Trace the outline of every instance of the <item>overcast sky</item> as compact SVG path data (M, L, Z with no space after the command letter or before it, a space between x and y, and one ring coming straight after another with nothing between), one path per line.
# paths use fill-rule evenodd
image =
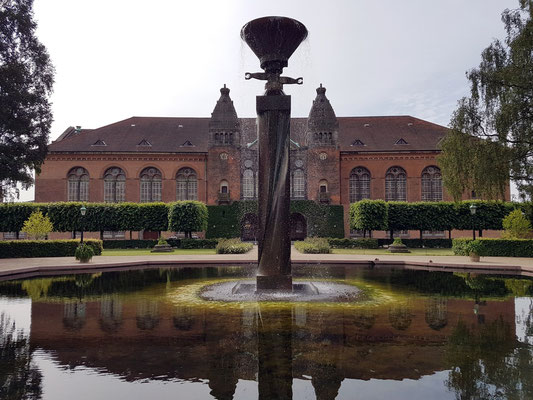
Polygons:
M506 8L516 8L519 0L323 0L281 1L221 0L153 1L121 0L35 0L34 9L40 41L47 47L56 70L54 93L52 97L54 118L51 140L55 139L69 126L80 125L85 128L96 128L133 116L209 116L219 96L219 87L227 83L239 117L255 116L255 96L263 91L263 82L244 80L244 73L260 71L258 59L240 39L240 29L249 20L268 15L280 15L294 18L306 25L310 35L289 61L283 75L304 78L304 86L286 85L286 93L292 95L292 116L307 116L318 85L323 83L337 116L390 115L410 115L444 125L448 124L458 99L467 94L469 87L464 73L479 64L481 51L495 38L505 37L500 13Z

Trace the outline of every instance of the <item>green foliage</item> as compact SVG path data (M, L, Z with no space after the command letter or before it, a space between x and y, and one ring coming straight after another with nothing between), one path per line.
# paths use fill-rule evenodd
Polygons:
M21 231L26 233L28 236L33 238L37 240L43 239L53 230L53 226L48 217L43 215L41 211L34 211L30 216L25 222Z
M182 238L180 247L183 249L211 249L216 248L217 245L219 241L218 239L183 239Z
M462 239L453 239L452 251L457 255L468 255L473 252L481 256L521 257L533 257L533 239L495 239L483 238L474 240L461 238Z
M296 241L294 244L295 248L302 253L313 254L327 254L331 253L331 248L327 238L312 237L308 237L303 241Z
M168 222L169 230L179 232L185 232L189 237L192 232L198 232L206 230L208 221L208 209L204 203L197 201L178 201L170 205L168 216Z
M13 191L17 182L21 182L26 189L33 183L32 171L40 172L40 167L46 155L48 138L52 120L51 104L49 100L54 80L54 71L47 50L39 41L36 35L36 24L33 19L32 0L2 1L0 8L0 176L0 197L5 197Z
M76 260L78 260L82 262L87 262L94 256L94 252L93 247L85 243L80 243L78 247L76 248L75 252L75 256Z
M165 238L162 237L158 240L157 245L164 246L168 246L168 243Z
M503 219L502 224L503 228L505 231L503 235L504 238L513 239L523 239L527 238L531 236L531 224L519 208L510 213Z
M291 201L290 210L291 213L300 213L306 218L307 224L307 234L312 235L328 237L336 237L340 238L344 237L344 208L340 205L331 205L317 204L316 202L308 200ZM257 201L243 201L241 202L234 202L230 205L212 206L207 206L209 211L208 226L206 233L206 238L223 238L240 237L241 233L241 223L246 214L257 214Z
M106 249L145 249L152 248L156 245L158 241L154 240L140 240L136 239L128 240L103 240L103 248ZM172 239L169 243L174 247L175 247ZM178 243L177 247L179 247L179 241L177 241Z
M364 200L350 204L350 226L352 229L367 230L386 230L388 227L387 223L388 219L388 206L386 202L382 200Z
M392 245L395 246L399 246L404 244L401 238L395 238L393 241Z
M328 242L331 248L349 248L372 249L378 249L378 240L370 238L361 238L357 239L343 238L342 239L336 238L328 238Z
M450 239L402 239L403 243L409 248L452 248L452 240ZM382 239L377 239L378 247L388 246L394 241L389 238L380 238Z
M253 245L250 243L246 243L242 242L239 238L234 238L230 239L220 239L216 247L216 254L241 254L246 253L252 249Z
M77 248L80 242L77 240L47 240L43 241L23 240L18 240L16 241L0 241L0 258L14 258L37 257L59 257L74 256ZM95 255L101 255L103 248L102 241L90 239L83 242L92 248Z
M530 0L521 0L520 8L512 10L506 9L501 16L508 36L503 41L495 40L483 51L480 65L467 73L471 88L471 96L460 100L451 122L451 131L442 144L443 152L439 162L443 172L443 183L451 194L458 200L464 191L475 190L477 194L487 198L502 198L510 177L516 182L521 195L530 197L533 193L533 114L533 71L531 67L533 48L533 35L532 4Z

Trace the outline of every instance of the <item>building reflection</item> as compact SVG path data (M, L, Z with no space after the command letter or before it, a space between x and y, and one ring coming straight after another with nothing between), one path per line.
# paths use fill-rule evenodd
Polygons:
M483 380L475 364L463 359L463 355L474 360L485 360L488 369L496 369L496 361L515 351L514 299L479 302L454 298L427 297L401 304L355 308L308 307L302 304L283 308L262 307L252 304L242 307L203 307L192 304L175 304L160 297L153 300L148 297L129 294L94 296L83 301L33 301L31 347L49 351L58 363L70 367L81 365L117 375L128 381L152 379L161 380L207 380L212 396L217 399L232 399L239 380L257 380L260 398L291 399L293 379L310 379L317 399L335 399L345 379L367 380L372 379L416 379L447 369L452 371L448 384L451 389L465 395L471 392L466 381L468 377ZM485 323L480 325L475 305L483 312ZM486 358L479 350L489 348Z

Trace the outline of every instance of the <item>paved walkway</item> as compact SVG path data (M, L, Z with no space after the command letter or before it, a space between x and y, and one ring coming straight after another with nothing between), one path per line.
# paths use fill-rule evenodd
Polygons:
M98 270L123 270L127 269L175 265L210 265L214 266L252 264L257 261L257 246L247 254L231 255L157 255L135 256L95 256L90 263L82 264L71 257L0 259L0 279L41 275L47 275L72 272L82 272ZM389 267L394 266L418 269L445 270L469 270L477 272L489 272L512 273L533 276L533 258L489 257L482 257L480 262L471 262L468 257L460 256L415 256L406 254L396 255L365 255L343 254L304 254L297 251L293 247L291 256L293 264L342 264L358 266Z

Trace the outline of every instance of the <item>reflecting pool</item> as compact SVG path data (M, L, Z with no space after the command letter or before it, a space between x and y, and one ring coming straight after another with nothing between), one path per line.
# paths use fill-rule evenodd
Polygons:
M226 303L202 299L198 294L207 284L238 281L252 272L242 267L157 269L75 275L0 282L0 399L103 399L110 398L147 399L436 399L533 399L533 280L529 278L388 269L314 266L296 269L296 279L334 282L357 286L364 295L353 301L338 303L314 302L262 302L246 301Z

